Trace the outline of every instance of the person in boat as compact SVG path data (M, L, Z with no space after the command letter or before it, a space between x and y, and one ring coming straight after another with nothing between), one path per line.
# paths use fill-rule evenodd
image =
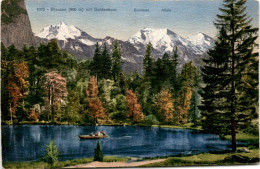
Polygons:
M105 136L107 134L102 130L101 129L100 133Z
M96 136L100 136L101 134L102 133L98 132L94 135Z
M91 131L90 136L95 136L93 132L92 133Z

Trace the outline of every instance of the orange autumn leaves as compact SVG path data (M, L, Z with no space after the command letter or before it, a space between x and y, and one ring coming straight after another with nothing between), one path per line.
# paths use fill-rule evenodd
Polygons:
M162 91L155 96L155 100L154 107L156 108L157 112L157 114L156 114L159 121L168 122L172 122L173 118L173 115L174 109L172 95L167 89L163 89Z
M132 92L132 90L128 90L127 93L126 100L127 98L128 106L128 117L130 117L134 122L138 122L143 120L144 116L141 110L141 106L138 102L138 99L135 93Z
M86 94L88 98L88 114L90 118L94 120L95 123L98 123L98 120L101 119L105 118L106 114L105 115L105 110L102 104L102 103L98 97L98 92L99 94L97 81L96 77L92 76L90 79L87 90L86 89Z
M192 91L190 87L186 87L188 88L184 88L181 92L181 94L179 98L178 99L178 105L177 110L178 108L178 113L176 117L177 123L179 123L183 124L187 122L188 120L188 111L190 108L190 102L192 95Z
M10 66L8 78L8 84L7 89L9 92L9 97L10 101L9 106L11 118L11 124L13 121L13 117L15 116L15 112L18 106L19 102L20 99L26 96L28 92L28 88L29 82L25 80L29 75L28 67L26 63L27 62L9 62Z
M86 92L88 103L88 113L89 117L93 119L96 124L100 120L105 118L109 118L108 117L102 104L102 103L98 97L98 92L99 94L97 81L96 77L92 76L90 79ZM127 95L128 111L127 116L133 120L134 122L138 122L142 120L143 120L144 116L141 110L141 107L139 103L138 102L137 96L131 91L133 90L129 90L127 91Z
M188 118L188 111L190 107L190 101L192 94L191 88L186 88L181 91L181 97L177 99L178 105L175 109L174 106L174 101L172 95L170 91L166 89L162 89L160 93L155 96L153 106L157 112L156 115L159 120L166 123L170 123L173 122L177 124L183 123L187 122ZM98 96L99 91L98 90L98 86L96 77L92 76L90 79L86 92L88 103L88 109L87 113L90 118L93 119L96 124L102 119L108 118L105 108L103 106L101 101ZM128 90L126 95L127 105L127 117L131 119L131 121L135 122L139 122L143 121L145 117L142 111L141 105L138 102L138 98L136 94L132 90Z

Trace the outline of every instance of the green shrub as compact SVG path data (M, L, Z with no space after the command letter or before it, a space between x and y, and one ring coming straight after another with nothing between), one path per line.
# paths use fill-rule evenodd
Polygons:
M244 130L244 132L249 134L258 135L259 133L259 126L257 125L250 125L249 127Z
M144 124L149 125L158 125L159 123L159 122L156 117L157 116L151 115L149 115L145 117Z
M58 150L56 145L55 145L53 140L51 140L49 144L50 145L46 145L45 152L45 156L44 156L42 161L46 162L47 163L51 166L52 169L54 164L56 164L54 163L58 161L58 153L59 155Z
M102 151L102 149L99 141L98 140L97 147L95 149L94 161L103 161L104 155Z

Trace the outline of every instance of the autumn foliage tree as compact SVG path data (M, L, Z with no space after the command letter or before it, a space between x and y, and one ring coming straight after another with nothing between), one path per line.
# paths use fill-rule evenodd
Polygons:
M98 97L98 93L99 93L98 89L97 80L95 76L92 76L89 81L87 91L86 89L86 94L88 98L87 97L88 103L88 116L95 121L94 122L94 123L98 123L98 120L104 118L105 118L105 109L103 107L102 103Z
M134 122L138 122L142 120L143 120L144 116L141 110L141 106L138 102L138 99L136 95L132 90L128 90L127 93L126 100L127 98L128 106L128 117L130 117Z
M35 110L36 109L31 109L31 111L29 115L29 118L34 121L38 122L39 120L38 119L38 115Z
M155 97L154 105L153 105L156 111L156 115L159 121L164 122L171 122L173 119L173 113L174 109L172 95L167 89L162 89L160 93L158 93Z
M15 117L15 113L17 108L19 104L19 100L24 97L28 94L28 81L26 81L26 79L29 75L28 71L28 67L26 63L27 62L22 61L20 62L12 61L8 63L9 71L7 83L7 88L9 95L9 110L11 119L11 123L13 123L13 118Z
M56 121L55 120L55 113L54 108L55 110L55 105L62 102L67 95L66 80L66 79L59 74L53 71L52 72L46 73L44 76L45 80L44 85L45 92L47 96L46 102L47 100L51 109L52 118L52 122Z
M178 99L178 104L176 114L177 112L176 117L176 121L179 125L180 122L182 124L187 122L188 120L188 115L190 107L191 99L192 95L192 91L190 87L186 87L184 88L180 91L180 95Z

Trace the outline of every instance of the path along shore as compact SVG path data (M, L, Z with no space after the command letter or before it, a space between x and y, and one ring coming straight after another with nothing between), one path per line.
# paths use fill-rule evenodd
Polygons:
M96 167L100 168L117 167L135 167L144 165L154 163L165 161L167 159L158 159L156 160L139 161L135 162L99 162L97 161L86 164L82 164L73 166L65 167L66 168L96 168Z

